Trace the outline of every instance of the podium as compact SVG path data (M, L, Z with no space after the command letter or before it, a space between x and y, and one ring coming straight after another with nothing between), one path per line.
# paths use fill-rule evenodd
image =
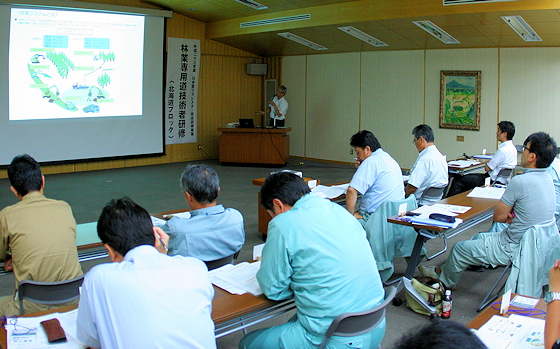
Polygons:
M219 161L222 163L238 163L253 164L276 165L285 165L289 159L289 135L287 134L292 128L217 128L221 133L219 140Z

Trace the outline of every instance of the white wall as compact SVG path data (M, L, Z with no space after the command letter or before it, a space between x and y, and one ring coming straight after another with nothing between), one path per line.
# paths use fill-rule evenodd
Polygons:
M353 155L349 152L349 141L351 136L358 128L360 104L360 53L355 53L343 54L315 55L308 56L307 65L307 74L306 113L307 117L306 138L306 157L352 162Z
M282 64L283 68L282 73L282 83L287 89L287 93L285 98L288 102L289 107L286 116L286 126L293 128L289 134L290 138L290 155L305 157L305 145L306 119L306 80L307 60L307 56L290 56L283 58Z
M383 149L391 154L403 168L411 168L418 154L417 150L412 143L412 129L417 125L423 123L424 107L424 51L386 51L384 52L367 52L362 54L361 124L359 129L366 129L374 133L380 142Z
M558 144L560 140L560 48L514 48L501 50L500 83L500 114L503 119L513 121L516 126L515 144L522 144L524 140L529 134L540 131L549 132Z
M360 129L368 129L378 137L384 149L390 153L403 168L410 168L418 153L411 143L411 130L416 124L427 123L434 129L437 147L451 159L464 153L470 154L480 153L483 147L492 153L498 145L495 138L496 124L501 120L509 120L515 123L517 131L514 143L519 145L531 133L538 131L548 132L560 142L560 48L519 48L491 49L456 49L370 52L343 54L326 54L283 58L283 78L288 88L288 81L295 83L302 92L290 95L290 109L293 103L306 106L304 114L291 115L298 120L292 120L292 125L305 128L305 132L297 130L292 131L292 154L328 160L350 162L353 156L349 154L349 137ZM440 70L481 70L481 131L439 129L440 85ZM456 141L457 135L464 136L465 142Z

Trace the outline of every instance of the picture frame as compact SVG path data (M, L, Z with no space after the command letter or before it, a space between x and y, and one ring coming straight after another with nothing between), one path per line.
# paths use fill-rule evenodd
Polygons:
M481 81L481 71L440 71L440 128L469 130L480 131L480 103Z

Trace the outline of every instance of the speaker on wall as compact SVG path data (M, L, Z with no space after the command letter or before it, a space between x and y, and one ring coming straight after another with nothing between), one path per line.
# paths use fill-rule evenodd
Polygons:
M267 73L267 65L266 63L262 64L256 63L247 63L246 68L246 70L247 74L252 75L266 75Z

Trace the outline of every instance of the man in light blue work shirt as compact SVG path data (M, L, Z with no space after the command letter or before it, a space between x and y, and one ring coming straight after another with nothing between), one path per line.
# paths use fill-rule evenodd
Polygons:
M245 240L243 217L240 212L232 208L225 209L222 205L217 205L216 201L220 190L219 183L219 178L215 170L206 165L188 165L181 177L181 183L187 203L192 210L189 218L172 217L162 228L170 236L169 255L180 255L194 257L206 262L218 260L233 255L241 249Z
M359 222L342 207L327 200L311 194L308 186L301 178L291 173L279 172L269 176L261 188L261 204L273 218L268 226L268 238L263 251L261 266L257 276L260 287L268 298L275 300L294 298L297 309L296 317L284 324L250 333L240 341L239 348L295 348L299 349L314 348L325 338L325 334L334 317L344 313L370 310L384 300L384 292L374 258L364 231ZM328 340L327 348L377 348L385 333L385 320L377 328L365 334L352 337L333 336Z
M555 189L556 198L556 202L555 217L558 229L560 230L560 159L555 157L551 165L547 169L548 172L552 177Z
M401 169L397 162L386 152L382 149L380 143L372 132L364 130L353 135L350 141L350 145L354 148L357 158L356 163L357 169L348 187L346 198L346 209L357 218L366 221L373 212L385 201L398 201L404 199L404 188ZM355 208L358 194L362 194L361 202L359 211L357 213Z

